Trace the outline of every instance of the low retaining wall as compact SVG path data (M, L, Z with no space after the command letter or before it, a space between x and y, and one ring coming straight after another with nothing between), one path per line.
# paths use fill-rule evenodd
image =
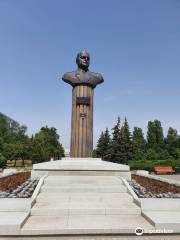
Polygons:
M31 209L34 204L39 193L44 182L46 175L44 175L44 176L40 178L38 183L31 198L0 198L0 213L3 212L30 212Z
M132 179L133 179L142 186L146 188L152 192L155 193L162 193L167 192L180 193L180 186L178 186L179 184L174 183L160 178L158 177L147 175L145 176L136 174L132 174Z
M146 211L171 211L175 212L180 211L180 201L179 199L171 198L139 198L127 181L126 179L123 179L123 182L126 187L127 187L128 191L133 198L135 203L141 208L143 216Z
M0 191L13 191L15 189L29 178L30 178L30 172L18 172L20 173L16 173L12 175L0 177Z

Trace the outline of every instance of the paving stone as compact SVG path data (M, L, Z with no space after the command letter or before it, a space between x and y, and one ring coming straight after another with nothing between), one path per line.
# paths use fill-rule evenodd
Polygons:
M148 218L146 219L150 219L151 223L152 221L153 223L157 229L161 229L172 230L173 232L180 233L180 212L178 211L145 211L143 214Z
M0 235L15 235L20 234L20 229L27 217L28 217L29 213L27 212L0 212Z

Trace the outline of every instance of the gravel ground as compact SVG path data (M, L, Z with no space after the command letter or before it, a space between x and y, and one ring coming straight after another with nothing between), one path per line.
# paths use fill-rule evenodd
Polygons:
M128 181L131 187L132 187L134 191L138 196L138 197L143 198L180 198L180 193L176 193L176 194L171 192L161 193L155 194L157 193L153 193L144 187L142 186L134 180L130 180L132 181Z
M11 192L4 192L0 191L0 198L30 198L32 195L37 185L38 181L39 180L28 179L28 180L19 186L14 190Z

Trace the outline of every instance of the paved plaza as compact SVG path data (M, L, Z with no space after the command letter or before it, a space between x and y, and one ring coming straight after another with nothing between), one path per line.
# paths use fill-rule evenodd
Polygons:
M180 182L180 174L176 174L178 175L157 175L159 176L166 179L174 180Z
M64 236L59 236L51 237L53 236L43 237L39 236L33 237L13 237L1 238L0 236L0 240L15 240L13 239L20 240L179 240L180 238L180 236L178 235L173 235L169 236L165 235L157 235L155 236L117 236L75 236L66 237Z

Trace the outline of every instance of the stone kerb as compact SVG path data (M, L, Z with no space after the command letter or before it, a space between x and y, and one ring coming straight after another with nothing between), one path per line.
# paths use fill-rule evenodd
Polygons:
M137 195L129 184L125 178L122 178L123 183L126 187L129 194L133 197L133 201L139 206L141 207L141 202Z

